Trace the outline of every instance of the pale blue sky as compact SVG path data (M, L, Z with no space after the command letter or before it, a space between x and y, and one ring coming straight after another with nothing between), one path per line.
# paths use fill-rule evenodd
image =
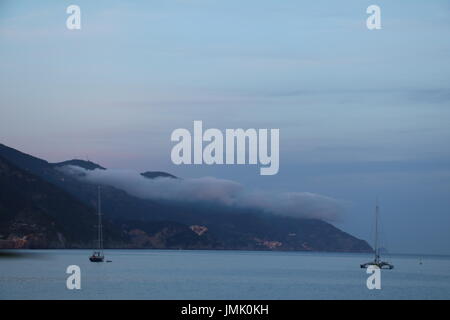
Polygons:
M377 195L381 198L383 227L389 250L399 252L450 253L450 81L450 1L344 1L282 1L188 0L170 1L4 1L0 1L0 142L52 161L87 157L110 168L131 168L139 170L163 170L185 177L213 176L237 180L245 185L266 189L315 192L347 201L350 205L344 220L338 226L351 233L369 240L374 199ZM280 174L261 178L258 167L177 167L170 162L170 134L176 127L192 128L192 120L203 120L204 127L229 128L280 128ZM82 12L82 30L70 31L65 28L66 6L78 3ZM382 8L382 30L370 31L365 27L366 7L376 3Z

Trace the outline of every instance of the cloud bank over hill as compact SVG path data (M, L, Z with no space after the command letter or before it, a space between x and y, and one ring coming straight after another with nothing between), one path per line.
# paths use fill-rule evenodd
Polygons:
M176 179L164 177L150 179L133 170L121 170L115 169L99 170L88 170L75 166L68 165L58 169L79 179L93 184L108 185L125 191L131 195L145 199L205 204L214 204L245 209L258 210L275 214L301 218L313 218L331 222L340 221L344 210L345 202L321 195L307 192L269 192L249 189L237 182L213 177L206 177L191 179Z

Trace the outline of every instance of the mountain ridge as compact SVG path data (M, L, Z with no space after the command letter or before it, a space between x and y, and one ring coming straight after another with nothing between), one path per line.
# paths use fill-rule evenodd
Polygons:
M360 240L324 221L316 219L304 219L270 214L257 211L223 207L219 205L204 205L165 201L159 201L137 198L120 189L104 185L102 189L103 211L112 226L121 232L120 241L106 241L106 245L134 248L189 249L279 250L310 251L337 251L368 252L372 250L365 240ZM0 144L0 155L21 169L60 189L89 208L96 208L97 186L74 178L60 170L65 165L81 165L86 166L86 162L75 162L71 160L54 164ZM150 179L157 177L176 177L168 173L146 171ZM89 170L102 169L100 164L88 163ZM158 230L153 229L156 225Z
M72 159L73 160L67 160L62 162L54 163L50 164L55 167L61 167L69 165L76 166L80 167L87 170L93 170L97 169L101 170L105 170L107 169L97 164L88 160Z

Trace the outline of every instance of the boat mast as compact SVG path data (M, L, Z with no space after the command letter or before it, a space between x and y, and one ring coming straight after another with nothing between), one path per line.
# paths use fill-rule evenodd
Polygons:
M379 257L378 238L378 228L379 210L378 199L376 200L375 217L375 236L374 243L375 257L375 261L377 262L379 261Z
M98 186L98 247L101 253L103 250L103 242L102 231L101 206L101 188L102 187Z

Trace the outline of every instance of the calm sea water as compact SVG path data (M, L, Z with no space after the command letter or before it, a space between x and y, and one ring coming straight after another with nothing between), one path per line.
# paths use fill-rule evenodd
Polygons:
M89 250L34 250L20 258L1 258L0 263L0 299L450 299L450 257L436 256L390 256L389 260L395 265L395 270L382 270L381 290L368 290L366 286L367 275L364 269L359 269L359 263L370 261L370 256L361 254L339 254L280 252L135 250L106 250L106 256L112 263L92 263L88 261ZM78 265L81 269L81 290L67 290L66 285L66 268L70 265Z

